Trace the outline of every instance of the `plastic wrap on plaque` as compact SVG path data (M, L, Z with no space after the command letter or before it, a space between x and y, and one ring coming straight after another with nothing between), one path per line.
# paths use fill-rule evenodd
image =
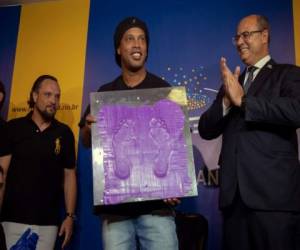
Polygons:
M197 196L197 189L192 151L192 145L188 117L186 92L184 87L163 88L101 92L91 93L91 114L96 117L97 122L92 125L93 186L94 205L106 205L176 197Z

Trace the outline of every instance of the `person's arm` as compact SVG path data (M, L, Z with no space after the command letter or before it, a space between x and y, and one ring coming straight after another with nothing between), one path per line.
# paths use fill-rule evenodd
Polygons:
M95 119L90 113L90 104L86 109L82 118L81 119L79 123L80 131L80 136L82 140L83 145L87 148L90 148L91 146L91 125L94 121L95 123Z
M231 72L226 63L226 60L223 56L220 61L220 69L224 88L223 105L223 109L225 106L225 110L229 108L229 107L233 105L236 106L240 106L242 98L245 94L242 86L239 82L240 68L239 66L236 67L234 72Z
M84 124L80 129L81 136L83 145L86 147L90 148L91 146L91 124L95 122L97 122L96 121L95 117L90 114L89 114L87 115L86 115Z
M76 202L77 192L76 169L75 168L76 164L75 147L75 141L74 136L70 128L68 126L62 136L63 140L62 141L62 148L63 150L61 154L62 160L61 158L61 163L64 167L63 174L64 174L63 185L65 204L66 216L60 228L59 232L59 236L65 235L63 240L62 249L67 245L71 238L73 230L73 226L75 217L74 213L75 213Z
M88 105L78 125L79 125L80 129L80 137L82 141L83 146L87 147L85 148L90 148L91 146L91 124L96 122L96 118L95 117L91 115L90 105ZM104 87L107 85L102 85L96 92L111 91L112 89Z
M81 136L83 145L88 148L92 147L91 146L91 124L95 122L97 122L96 121L95 117L90 114L88 114L85 118L85 122L83 126L80 129Z
M282 77L279 96L250 96L244 97L242 103L241 108L244 112L245 116L245 121L248 122L262 123L282 126L300 128L300 68L294 66L290 66L281 77Z
M215 100L211 106L200 118L198 128L199 133L202 138L210 140L216 138L222 134L231 111L235 105L234 100L232 95L236 93L232 91L232 86L237 87L238 84L243 92L241 85L237 82L240 74L240 67L236 67L235 71L232 73L226 64L226 59L221 57L220 64L220 69L222 81L222 85L219 91Z
M2 173L0 173L0 211L1 211L3 200L5 190L6 178L10 163L11 159L11 155L8 155L0 157L0 164L2 171Z
M228 114L232 106L229 98L225 95L223 98L222 102L223 110L223 116L229 115Z
M229 114L224 115L223 104L224 90L224 86L222 85L218 93L216 98L213 103L201 116L199 121L198 128L199 133L202 138L207 140L214 139L221 135L225 126L226 122L228 118ZM232 108L231 108L229 112L231 112Z
M245 121L248 122L262 123L276 125L292 127L296 128L300 127L300 68L292 65L278 65L278 67L282 67L280 73L278 68L277 71L277 79L266 80L265 85L270 84L269 89L274 88L274 94L270 91L270 95L245 96L244 92L240 84L234 78L232 72L226 83L225 81L225 92L230 99L232 104L240 109L244 113ZM225 62L223 62L223 67L228 69Z
M63 186L64 186L65 207L67 214L60 228L59 235L60 236L64 235L64 240L62 246L63 249L69 242L71 238L73 231L73 226L75 215L76 200L77 194L77 189L76 172L75 168L73 169L65 169L64 172L64 182Z

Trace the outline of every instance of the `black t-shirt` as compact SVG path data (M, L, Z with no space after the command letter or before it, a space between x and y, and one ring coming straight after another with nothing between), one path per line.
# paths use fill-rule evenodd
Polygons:
M155 200L153 201L147 201L130 203L126 203L115 205L111 205L95 206L94 209L95 214L111 214L123 216L136 216L144 214L171 214L170 208L167 204L160 200ZM97 92L114 91L122 90L139 89L145 89L154 88L171 87L168 83L160 78L148 72L145 78L139 85L132 88L127 86L123 79L121 75L113 81L100 87ZM83 127L85 123L85 118L90 112L90 106L88 106L79 124L80 127Z
M63 186L64 168L75 168L75 156L74 137L70 128L66 125L55 120L53 120L50 126L42 132L31 118L32 114L30 112L27 116L9 121L5 127L5 134L0 143L0 156L8 155L12 154L11 163L8 170L6 182L6 186L1 217L2 221L7 221L27 224L44 225L57 225L59 222L59 212L60 204L63 193Z

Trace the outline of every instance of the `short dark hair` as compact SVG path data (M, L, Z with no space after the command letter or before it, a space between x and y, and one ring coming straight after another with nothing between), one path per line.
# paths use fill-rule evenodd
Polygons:
M40 90L41 84L42 84L44 80L48 79L52 80L56 82L58 82L57 78L53 77L55 76L47 75L42 75L38 77L33 84L30 94L29 99L27 102L29 106L29 108L33 108L35 104L33 97L33 92L38 92L39 88Z
M0 112L4 104L6 94L4 85L2 81L0 81L0 91L3 95L3 99L0 103Z
M270 43L270 26L269 21L267 17L262 15L256 15L257 19L257 23L259 31L260 30L267 30L268 32L268 43Z

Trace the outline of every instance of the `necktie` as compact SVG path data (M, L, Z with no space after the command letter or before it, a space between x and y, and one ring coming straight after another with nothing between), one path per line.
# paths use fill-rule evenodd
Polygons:
M243 89L244 87L244 92L247 93L253 80L254 71L258 68L254 66L250 66L247 68L248 76L248 77L245 83Z

